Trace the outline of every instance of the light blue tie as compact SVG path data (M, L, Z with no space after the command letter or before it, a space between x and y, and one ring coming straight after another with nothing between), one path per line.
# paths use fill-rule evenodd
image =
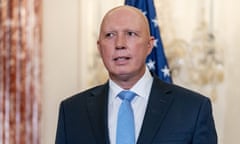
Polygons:
M121 91L118 95L118 97L122 99L122 103L119 109L118 114L117 127L116 144L135 144L135 128L133 111L131 105L131 100L137 95L133 92L129 91Z

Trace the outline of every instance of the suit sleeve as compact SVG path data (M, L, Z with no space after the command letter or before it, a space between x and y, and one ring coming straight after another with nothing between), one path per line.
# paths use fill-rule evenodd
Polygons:
M56 134L55 144L66 144L65 129L64 114L64 110L63 103L61 103L59 111L59 115Z
M199 111L199 114L195 129L194 135L193 138L193 144L217 144L217 135L214 122L212 111L211 103L209 99L205 99Z

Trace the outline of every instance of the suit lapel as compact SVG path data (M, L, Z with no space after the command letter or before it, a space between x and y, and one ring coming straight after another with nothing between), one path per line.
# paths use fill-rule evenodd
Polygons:
M141 130L137 143L139 144L143 144L147 143L150 144L152 141L156 133L159 129L164 118L172 102L172 95L170 95L171 92L169 88L168 90L167 84L165 84L161 81L155 77L154 78L154 79L148 104L142 127Z
M155 77L154 78L154 79L148 104L146 112L141 130L137 143L138 144L140 144L151 143L156 133L159 129L164 118L172 102L172 98L171 91L166 84L161 81ZM96 139L97 144L98 143L102 143L109 144L108 123L108 94L109 86L107 82L106 84L97 88L92 91L91 95L87 97L87 108L89 116L89 119L92 126L93 133Z
M97 88L93 90L91 94L87 99L87 105L89 117L92 127L93 133L96 138L96 142L99 143L103 143L107 144L109 143L108 132L108 115L107 117L108 105L108 83L104 85Z

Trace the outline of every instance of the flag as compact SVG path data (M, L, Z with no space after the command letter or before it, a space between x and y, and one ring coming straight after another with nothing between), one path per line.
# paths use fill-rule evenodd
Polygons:
M168 68L167 60L165 56L164 50L162 42L160 35L159 27L156 15L154 4L153 0L125 0L125 5L127 5L135 7L141 10L148 20L150 28L150 32L153 37L154 35L155 40L154 41L154 47L152 51L148 57L147 58L146 63L148 67L151 71L155 72L158 77L162 80L169 83L172 83L172 79L170 73L169 66Z

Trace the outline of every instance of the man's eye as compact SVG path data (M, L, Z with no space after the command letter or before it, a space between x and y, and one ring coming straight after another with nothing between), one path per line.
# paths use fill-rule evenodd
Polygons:
M112 33L108 33L104 36L109 37L113 37L115 35Z
M138 35L134 32L128 32L127 34L130 36L135 36Z

